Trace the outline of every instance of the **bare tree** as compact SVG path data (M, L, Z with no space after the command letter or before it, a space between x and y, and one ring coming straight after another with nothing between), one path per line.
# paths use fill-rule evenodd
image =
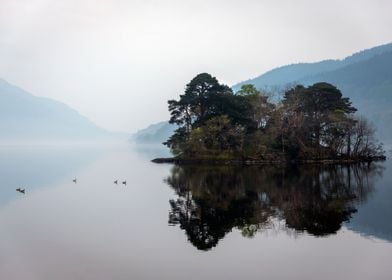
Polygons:
M356 123L352 130L351 141L351 156L358 158L368 158L382 156L384 153L381 143L377 142L375 138L375 128L365 117L359 117L356 119Z

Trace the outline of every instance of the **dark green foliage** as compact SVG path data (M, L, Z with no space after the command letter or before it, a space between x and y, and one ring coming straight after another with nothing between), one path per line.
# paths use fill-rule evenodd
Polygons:
M221 84L211 75L204 73L198 75L186 86L185 94L181 95L179 100L169 100L169 109L171 116L170 123L176 123L179 127L165 144L169 146L176 154L191 158L228 158L271 159L277 160L290 159L328 159L345 158L368 159L382 155L382 150L373 137L374 131L367 122L355 119L353 115L357 111L348 98L343 97L339 89L329 83L317 83L308 87L300 85L286 91L283 100L276 105L268 101L268 97L251 85L243 85L236 95L226 86Z
M330 141L336 137L345 137L345 130L351 116L357 110L351 104L348 98L343 98L341 92L335 87L327 83L318 83L306 88L302 86L298 86L286 92L283 101L286 120L284 120L287 130L295 133L294 139L289 139L289 144L294 156L300 151L301 145L309 148L313 148L313 152L322 153L331 152L331 150L321 149L326 146L331 148ZM292 122L299 119L300 123L294 123Z
M239 129L243 127L252 127L251 112L252 108L246 97L233 94L232 90L228 87L219 83L215 78L208 74L203 73L196 76L186 87L185 94L181 95L179 100L169 100L169 110L171 114L170 122L180 126L165 144L175 151L188 150L183 144L190 140L191 131L204 126L204 132L209 131L208 126L211 126L211 121L222 116L226 116L228 122L232 125ZM206 139L202 142L209 143L210 141Z

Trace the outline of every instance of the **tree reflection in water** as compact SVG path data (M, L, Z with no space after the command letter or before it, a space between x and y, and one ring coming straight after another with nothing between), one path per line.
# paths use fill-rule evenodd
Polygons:
M215 246L224 236L234 228L238 228L244 237L253 237L256 233L268 229L276 219L284 222L285 228L299 232L306 232L315 236L323 236L336 233L340 229L343 222L348 221L356 210L356 204L363 202L372 191L375 178L381 175L382 167L376 164L362 164L358 165L337 165L284 167L246 167L220 166L206 167L184 166L174 166L169 177L164 180L175 191L177 198L170 201L169 225L179 225L186 233L190 242L197 248L201 250L208 250Z

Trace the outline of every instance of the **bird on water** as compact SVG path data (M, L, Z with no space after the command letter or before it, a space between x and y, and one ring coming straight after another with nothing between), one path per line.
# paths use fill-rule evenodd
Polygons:
M20 188L18 188L15 190L21 193L25 194L25 189L23 188L24 189Z
M73 181L75 183L77 183L77 178L74 178Z

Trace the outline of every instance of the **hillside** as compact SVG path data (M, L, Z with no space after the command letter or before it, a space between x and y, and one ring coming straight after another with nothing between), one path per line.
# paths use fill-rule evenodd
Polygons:
M354 104L359 110L360 114L366 116L376 125L378 135L383 142L390 144L392 139L392 128L390 124L392 121L392 51L376 55L369 59L360 62L354 63L342 68L332 71L323 73L300 80L299 83L308 85L318 81L325 81L336 85L346 96L350 97Z
M0 142L6 142L27 141L32 140L36 141L57 140L83 140L113 137L110 133L98 127L86 118L70 107L60 102L47 98L37 97L27 92L22 89L12 85L0 78Z
M312 63L300 63L283 66L271 70L255 78L244 81L234 85L232 87L235 92L240 88L242 84L252 84L259 88L265 89L266 88L284 87L293 83L297 83L302 80L310 76L313 76L327 72L333 71L359 62L367 60L377 55L392 51L392 44L386 44L356 53L342 60L328 60Z
M176 126L168 123L167 121L163 121L165 122L161 122L154 124L153 124L144 129L140 130L134 134L132 136L131 140L137 143L142 144L160 144L167 140L169 138L176 128Z

